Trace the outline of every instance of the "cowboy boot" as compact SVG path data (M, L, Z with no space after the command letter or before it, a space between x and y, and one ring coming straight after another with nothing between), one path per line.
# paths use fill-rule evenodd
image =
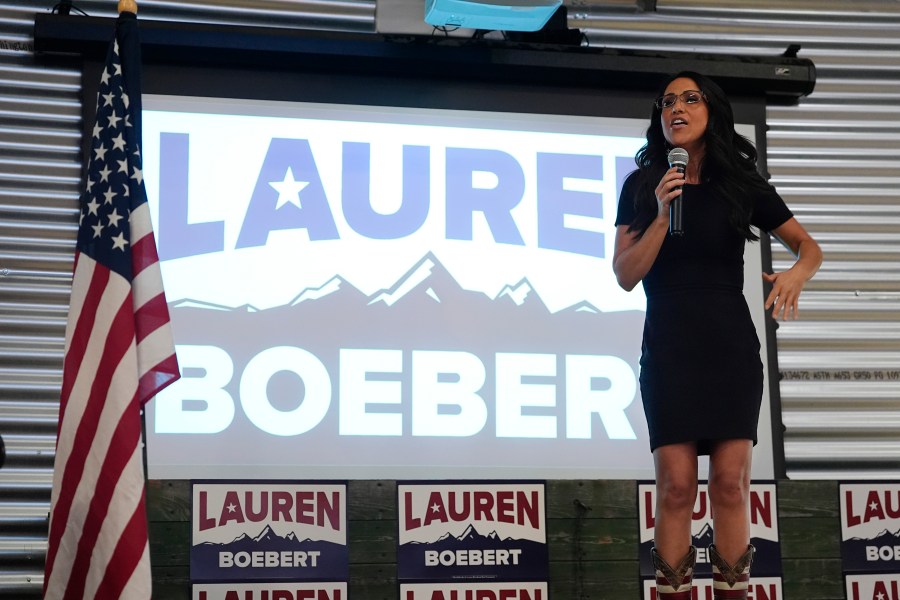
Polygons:
M728 564L719 554L714 545L708 547L709 558L712 565L713 575L714 600L746 600L748 596L750 569L755 552L754 546L748 545L747 551L741 556L733 566Z
M690 546L689 552L683 558L677 568L673 569L669 564L658 555L655 548L650 549L655 572L657 593L660 600L691 600L693 573L696 556L696 550L694 546Z

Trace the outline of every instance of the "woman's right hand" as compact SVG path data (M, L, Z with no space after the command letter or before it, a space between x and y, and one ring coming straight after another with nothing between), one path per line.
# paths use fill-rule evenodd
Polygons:
M682 194L682 187L685 181L685 177L684 173L680 173L676 167L671 167L663 176L655 190L658 208L658 214L657 218L668 222L669 218L669 206L674 199Z

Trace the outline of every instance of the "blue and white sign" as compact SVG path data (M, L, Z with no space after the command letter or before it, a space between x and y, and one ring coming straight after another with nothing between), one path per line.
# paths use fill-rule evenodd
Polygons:
M888 482L863 482L843 483L839 484L841 519L841 546L842 564L844 572L900 573L900 482Z
M196 584L192 586L192 600L347 600L347 586L346 582L326 583L299 582L301 583L239 583L217 584Z
M760 576L780 576L783 572L781 561L781 550L778 524L777 487L775 483L756 483L751 483L750 494L750 542L756 549L753 566L753 580ZM697 548L697 561L695 572L697 578L711 577L712 571L707 550L714 540L712 509L706 483L700 483L694 507L691 527L692 543ZM656 484L652 483L643 483L638 486L640 557L640 571L643 576L655 575L650 553L655 535Z
M192 483L192 536L190 558L190 577L194 582L228 581L347 581L349 574L349 555L347 543L346 484L318 483L227 481L216 482L196 481Z
M467 482L461 483L401 482L397 485L399 534L398 538L397 575L401 582L420 580L441 581L547 581L549 571L545 509L545 484L530 482Z

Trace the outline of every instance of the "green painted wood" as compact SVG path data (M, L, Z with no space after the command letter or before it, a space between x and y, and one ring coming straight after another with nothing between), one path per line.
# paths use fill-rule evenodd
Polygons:
M397 600L399 596L399 590L396 577L396 565L392 564L387 565L373 564L350 564L350 579L348 587L348 598L354 600Z
M180 522L150 522L148 530L151 558L153 566L186 566L190 564L189 558L190 550L190 538L191 532L190 523L186 521Z
M779 514L782 519L789 518L798 518L815 517L840 519L838 481L793 481L785 480L778 482L777 487Z
M639 567L637 561L584 561L582 562L552 562L549 567L550 580L549 585L550 597L556 600L639 600L641 585L639 575Z
M785 519L781 521L780 531L782 558L840 558L840 526L837 520L828 518L817 518L793 519Z
M844 585L840 559L790 559L782 561L783 570L782 589L786 600L845 600Z
M189 568L186 566L178 567L160 566L152 562L151 573L153 585L153 591L152 598L162 600L191 600L191 589L189 579Z
M594 561L608 561L637 560L639 542L637 522L630 519L599 519L578 521L574 519L550 519L548 523L548 543L550 560L567 562L579 560Z
M546 497L548 518L562 518L582 516L587 519L628 518L637 519L638 514L637 501L637 482L628 480L556 480L547 482Z
M376 565L395 564L397 557L397 521L350 521L348 527L349 559L351 563L368 563Z
M146 488L148 521L190 521L190 482L186 480L149 480Z
M348 482L347 496L348 500L348 520L362 521L367 520L385 520L397 521L397 494L395 481L355 480Z

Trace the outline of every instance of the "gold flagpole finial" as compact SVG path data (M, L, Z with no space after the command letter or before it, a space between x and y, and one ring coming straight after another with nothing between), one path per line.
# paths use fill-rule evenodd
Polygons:
M135 0L118 0L118 13L129 12L137 15L137 5Z

